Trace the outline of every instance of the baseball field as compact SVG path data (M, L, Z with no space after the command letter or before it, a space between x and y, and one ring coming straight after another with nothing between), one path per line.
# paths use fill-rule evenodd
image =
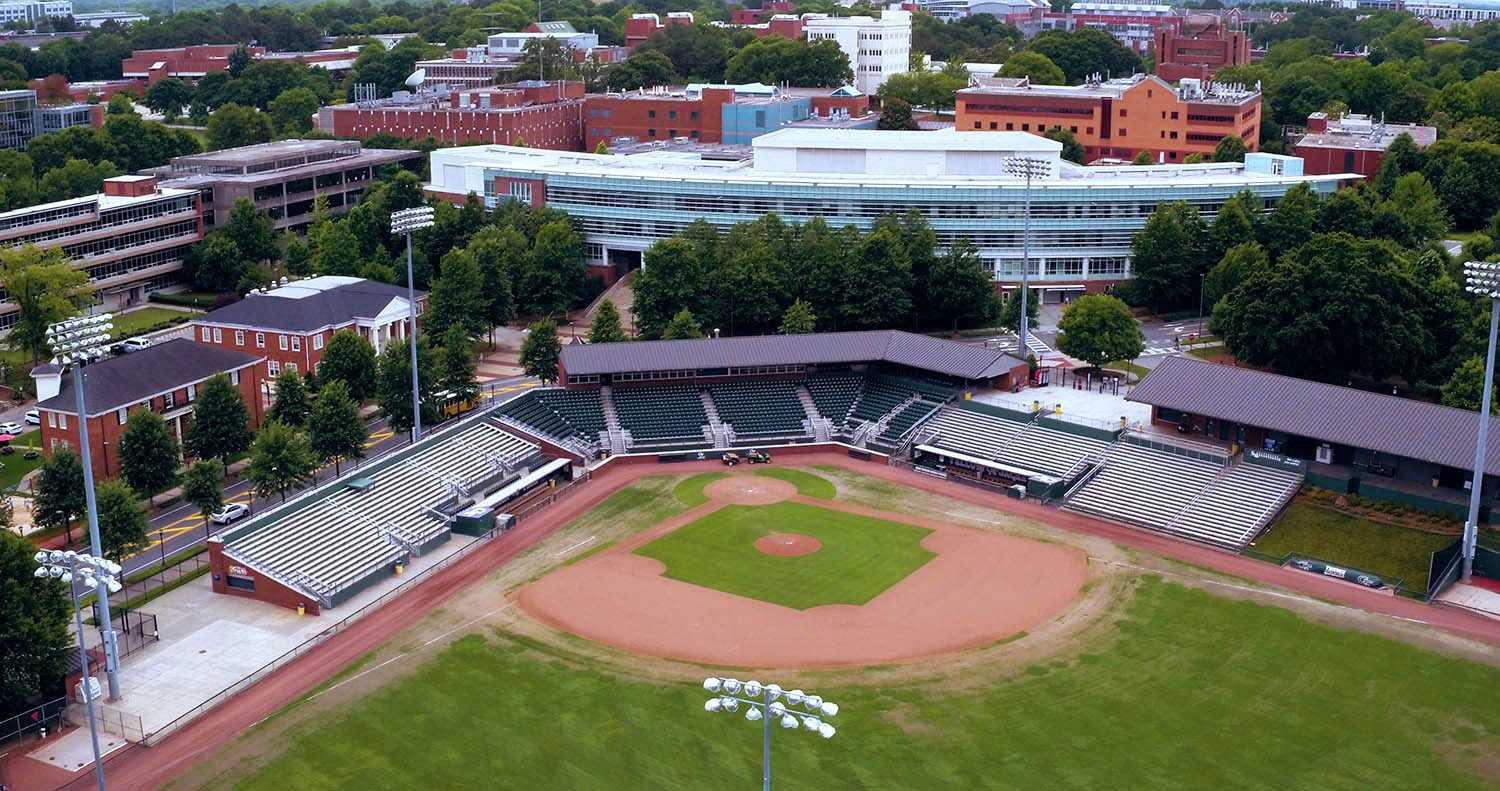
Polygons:
M760 779L760 728L735 715L704 713L703 675L731 675L802 687L841 705L834 739L778 730L773 739L777 789L1173 788L1472 789L1500 787L1500 661L1491 648L1422 632L1409 624L1286 593L844 469L775 467L734 473L642 476L485 581L190 770L175 787L229 786L244 789L568 788L651 789L754 788Z

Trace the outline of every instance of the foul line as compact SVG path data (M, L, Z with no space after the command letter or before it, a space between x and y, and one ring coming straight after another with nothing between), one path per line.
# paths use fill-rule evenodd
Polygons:
M512 604L508 604L503 607L499 608L452 628L425 642L415 651L400 654L315 693L307 697L305 701L311 701L342 686L375 672L392 663L411 656L459 631L467 628L477 623L511 608Z
M581 547L591 543L596 540L596 536L591 536L588 538L578 542L557 553L554 557L562 557Z

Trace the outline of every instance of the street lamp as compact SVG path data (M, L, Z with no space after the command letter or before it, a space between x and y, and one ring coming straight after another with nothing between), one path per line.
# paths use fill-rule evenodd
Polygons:
M1040 178L1051 174L1052 166L1049 161L1035 158L1018 156L1006 158L1002 164L1004 171L1009 175L1025 179L1023 211L1023 264L1019 326L1019 355L1023 360L1027 358L1028 314L1031 226L1031 185L1033 178Z
M837 730L825 720L838 715L839 706L816 695L805 693L801 690L784 691L779 684L765 684L752 680L743 682L733 678L709 677L703 683L704 690L715 695L704 703L705 711L735 713L743 703L746 707L745 719L751 722L762 721L763 737L763 791L771 791L771 765L770 761L771 727L773 720L786 730L801 728L831 740Z
M410 322L409 339L411 362L413 412L412 440L414 444L420 439L421 429L419 382L416 339L417 327L417 305L415 297L412 258L412 234L416 231L433 227L435 213L432 207L426 205L394 212L391 216L392 232L406 236L406 247L409 313Z
M1494 369L1496 353L1497 325L1500 321L1500 263L1482 262L1469 262L1463 265L1466 283L1465 290L1490 301L1491 307L1489 334L1478 432L1467 522L1464 528L1462 552L1462 582L1467 583L1471 580L1477 537L1477 520L1482 493L1492 395Z
M38 579L56 579L68 586L68 595L72 602L78 639L82 674L81 680L89 725L97 785L100 791L106 788L97 733L94 704L95 693L88 667L88 658L80 609L71 584L78 579L85 587L117 592L121 587L116 576L121 572L121 565L98 556L82 554L72 551L52 550L37 552L33 557L38 566L33 575Z
M112 314L74 318L48 325L45 338L54 356L54 362L61 365L72 364L73 389L86 500L87 521L92 551L95 556L103 556L103 549L99 531L85 400L85 384L84 367L89 362L103 357L113 328ZM110 613L108 593L101 580L96 587L96 599L99 603L100 627L105 647L109 700L119 699L118 658L116 638Z

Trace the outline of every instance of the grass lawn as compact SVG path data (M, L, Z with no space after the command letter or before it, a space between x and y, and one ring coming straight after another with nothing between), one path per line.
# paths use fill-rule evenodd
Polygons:
M845 789L1150 789L1161 791L1212 789L1434 789L1470 791L1495 787L1493 756L1500 750L1500 707L1484 704L1500 686L1500 669L1443 656L1360 631L1325 627L1278 608L1227 599L1148 577L1122 612L1112 640L1091 643L1077 659L1048 661L962 692L943 686L848 687L808 685L842 707L833 740L778 731L772 741L777 791ZM206 759L204 784L253 791L445 788L584 789L639 791L758 788L761 729L738 715L704 713L698 684L651 682L599 674L584 658L499 633L466 636L402 678L346 707L326 711L270 737L271 754L244 757L235 750Z
M637 549L636 553L664 562L666 577L799 610L826 604L864 604L935 557L919 545L929 529L788 502L764 506L727 506ZM770 556L754 548L754 542L762 536L781 532L810 535L823 543L819 551L796 557Z
M1350 516L1298 500L1292 503L1280 519L1254 546L1257 551L1273 555L1302 554L1376 573L1392 579L1399 577L1406 588L1425 591L1431 553L1452 544L1456 537L1429 533Z
M1152 370L1134 362L1122 360L1106 364L1104 369L1125 372L1135 377L1137 382L1144 379Z
M141 333L153 326L180 317L186 317L193 315L186 311L162 307L146 307L126 313L117 314L113 320L114 328L112 338L118 341Z
M799 495L820 499L831 500L836 496L836 489L833 483L817 475L803 470L787 468L762 468L755 470L754 474L765 477L775 478L794 484Z
M40 447L40 429L33 429L18 436L11 444L17 450L12 455L0 456L0 464L4 464L0 471L0 490L14 489L25 475L41 466L46 457L39 457L33 460L23 459L24 447Z
M728 473L718 472L708 472L693 475L683 479L673 490L674 497L687 506L694 507L706 503L708 499L704 492L705 485L713 481L725 477Z

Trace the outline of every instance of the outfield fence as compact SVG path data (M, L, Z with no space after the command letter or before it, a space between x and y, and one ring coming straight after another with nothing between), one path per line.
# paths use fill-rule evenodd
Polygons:
M1346 564L1297 553L1278 555L1263 552L1247 547L1238 553L1246 557L1284 567L1295 561L1305 561L1326 567L1333 567L1356 574L1362 574L1377 578L1396 595L1420 601L1427 601L1427 590L1418 590L1407 587L1403 577L1388 577L1382 574L1353 567ZM1320 571L1307 570L1306 573L1338 579L1344 579L1335 575L1327 575ZM1360 587L1367 587L1351 580L1344 580Z
M31 734L40 735L41 729L46 728L55 732L58 728L58 723L63 717L68 704L67 697L60 697L4 719L0 719L0 746Z

